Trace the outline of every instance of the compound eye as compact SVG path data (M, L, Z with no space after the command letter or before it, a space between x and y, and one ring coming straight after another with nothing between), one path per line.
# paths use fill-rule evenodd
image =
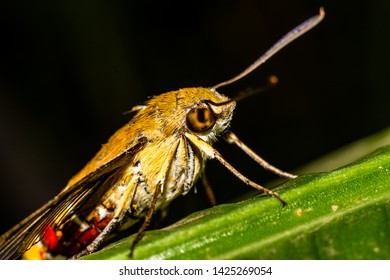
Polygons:
M204 132L210 129L214 126L215 122L215 118L213 113L209 107L204 106L200 106L190 110L187 114L186 119L188 128L192 131L195 132Z

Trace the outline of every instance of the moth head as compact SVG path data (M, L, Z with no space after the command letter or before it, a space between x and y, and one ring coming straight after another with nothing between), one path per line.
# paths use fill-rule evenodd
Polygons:
M186 115L186 125L188 130L196 134L204 140L208 142L214 142L216 137L224 132L229 127L233 114L236 103L235 101L224 96L211 89L202 89L209 92L211 97L202 99L189 108L188 109Z
M202 133L206 132L214 127L216 121L216 117L214 113L210 107L206 105L199 105L189 110L186 116L186 122L189 129L193 132L198 133Z
M254 91L237 96L231 99L217 93L216 89L220 88L233 83L243 78L256 69L284 47L315 26L324 18L325 13L323 8L320 8L320 14L312 17L299 25L284 36L278 41L266 52L247 68L239 74L230 79L216 85L208 89L200 89L205 92L193 96L199 97L203 94L213 96L213 98L203 98L188 110L186 114L186 125L188 130L196 134L204 140L208 142L213 142L216 136L217 136L225 131L229 125L232 117L232 113L235 106L236 101L254 94L260 91ZM275 76L271 76L269 80L268 86L272 86L277 83L277 79Z

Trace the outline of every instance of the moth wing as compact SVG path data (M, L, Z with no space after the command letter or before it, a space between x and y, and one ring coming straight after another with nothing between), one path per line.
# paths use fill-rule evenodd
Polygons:
M70 216L99 188L108 176L130 161L136 153L144 148L147 141L146 136L140 136L130 143L124 151L120 153L105 164L99 167L77 182L73 185L66 188L50 201L0 237L0 259L17 259L26 251L43 238L49 226L57 227Z

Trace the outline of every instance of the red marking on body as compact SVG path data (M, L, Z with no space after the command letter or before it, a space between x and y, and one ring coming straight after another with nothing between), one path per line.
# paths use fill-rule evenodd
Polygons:
M95 240L97 236L98 236L100 232L95 228L92 228L86 231L79 237L78 241L81 245L86 246L93 242L94 238Z
M56 229L52 226L48 225L45 230L46 231L42 241L46 248L42 250L42 254L43 258L47 258L46 253L49 253L49 258L59 256L70 257L77 254L94 241L108 224L112 218L112 215L108 215L102 220L97 214L93 218L88 221L83 222L83 226L82 227L79 221L82 220L71 219L67 220L60 228Z
M95 219L94 222L94 226L99 229L102 230L107 226L110 221L111 221L112 217L111 215L107 215L106 218L102 219L103 220Z
M57 246L59 241L55 231L53 227L49 225L44 236L43 240L46 245L47 246L49 251L54 251Z

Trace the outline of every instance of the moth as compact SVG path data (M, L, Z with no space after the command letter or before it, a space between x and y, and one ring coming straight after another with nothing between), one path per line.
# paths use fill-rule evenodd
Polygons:
M217 89L237 81L251 72L285 46L318 24L325 16L322 7L319 13L297 26L283 37L244 71L231 79L208 88L186 88L161 94L150 99L144 105L133 107L134 116L127 124L116 132L86 166L69 181L67 185L58 195L0 237L0 259L14 259L19 258L36 259L75 258L97 251L109 235L118 230L132 226L139 220L144 219L130 249L131 255L147 227L154 212L158 209L164 209L173 199L188 192L204 172L205 164L208 159L216 159L242 181L252 187L274 197L285 204L279 194L248 179L227 162L213 146L220 135L229 143L236 144L255 161L265 168L283 177L294 178L294 175L282 171L266 162L248 147L232 132L228 130L236 103L241 97L229 98L217 92ZM213 196L209 189L211 201Z

